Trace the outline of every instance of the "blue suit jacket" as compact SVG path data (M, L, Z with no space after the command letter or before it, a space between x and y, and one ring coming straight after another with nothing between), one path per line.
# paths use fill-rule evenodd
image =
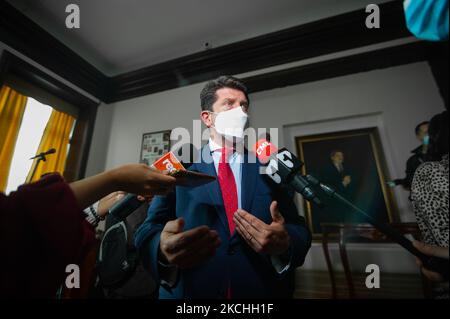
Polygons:
M230 236L220 188L217 181L196 188L178 187L170 195L155 197L148 211L148 216L135 235L135 243L140 252L145 266L149 268L157 282L161 281L158 266L158 254L161 232L167 222L182 216L185 220L185 230L205 225L217 231L222 242L215 255L204 263L191 269L181 270L176 285L171 288L164 285L160 287L160 298L225 298L228 286L230 285L233 298L281 298L291 297L294 289L294 270L303 263L311 244L311 235L304 222L304 218L300 217L291 197L286 190L278 188L259 173L260 163L248 163L249 155L247 151L244 156L245 160L242 167L242 208L268 224L272 222L270 207L272 200L277 200L286 222L286 227L291 239L289 255L291 266L285 273L278 274L271 262L270 256L254 252L237 232ZM205 146L202 150L201 162L192 164L189 169L211 175L217 176L213 161L209 151L209 147Z

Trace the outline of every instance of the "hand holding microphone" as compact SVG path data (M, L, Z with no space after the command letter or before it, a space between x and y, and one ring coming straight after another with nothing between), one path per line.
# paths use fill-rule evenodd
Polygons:
M449 247L441 247L428 245L418 241L413 242L414 247L427 256L441 258L441 260L449 260ZM422 273L430 280L434 282L442 282L446 280L442 274L428 269L426 265L417 257L417 263L422 269ZM448 281L448 274L447 279Z
M81 208L85 208L109 194L118 191L123 191L143 195L165 194L173 189L177 180L173 177L155 170L144 164L127 164L94 176L90 177L71 183L70 186Z
M146 165L142 164L148 171L143 174L139 174L135 176L131 174L127 174L121 178L124 181L129 181L129 183L138 183L139 186L143 178L149 178L154 179L155 184L150 180L146 181L149 183L146 192L138 192L132 191L119 201L114 204L109 210L110 214L122 220L135 211L141 205L144 200L135 194L141 194L147 200L155 195L167 195L177 185L195 187L212 181L216 178L195 172L187 171L183 165L172 152L168 152L153 163L150 169ZM165 184L170 180L169 188ZM123 186L129 187L127 184ZM166 176L165 178L160 176Z
M171 191L176 184L176 180L175 178L157 170L151 168L144 164L129 164L121 167L113 172L114 176L113 177L117 185L117 189L124 190L131 193L143 195L164 195Z

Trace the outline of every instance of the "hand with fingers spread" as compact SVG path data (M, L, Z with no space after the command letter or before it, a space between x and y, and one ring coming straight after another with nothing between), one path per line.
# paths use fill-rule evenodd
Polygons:
M449 248L447 247L431 246L418 241L414 241L413 244L415 248L416 248L424 254L428 256L438 257L446 259L449 259ZM444 278L438 273L429 270L423 267L422 262L418 259L416 259L417 264L421 267L423 274L430 280L436 282L443 282Z
M176 266L182 269L193 267L202 263L215 254L216 249L220 246L221 242L218 234L215 230L211 230L206 226L201 226L187 231L183 231L185 221L181 218L168 222L165 226L161 234L160 241L160 250L159 255L160 261L167 264Z
M266 224L265 223L249 213L243 210L238 210L234 216L234 221L236 225L236 229L243 239L258 253L265 253L272 256L281 255L288 251L290 243L290 237L284 225L285 221L278 208L278 204L275 200L270 206L270 210L273 221L270 225Z

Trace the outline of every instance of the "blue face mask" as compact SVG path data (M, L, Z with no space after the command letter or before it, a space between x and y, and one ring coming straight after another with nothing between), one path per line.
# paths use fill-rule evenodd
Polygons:
M441 41L448 40L449 34L449 0L404 0L404 9L407 26L413 35L420 39L431 41Z
M430 138L429 135L425 135L427 136L424 136L423 141L423 145L428 146L430 142Z

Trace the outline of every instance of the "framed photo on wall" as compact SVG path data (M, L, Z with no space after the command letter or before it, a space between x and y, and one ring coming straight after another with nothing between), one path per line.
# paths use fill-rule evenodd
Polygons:
M143 134L141 147L140 158L140 163L151 165L164 154L170 151L170 138L171 130L165 130L167 131L162 131Z
M296 143L298 156L305 164L302 169L304 174L311 174L322 182L331 186L339 193L378 220L385 222L392 222L396 221L397 210L391 189L387 185L388 178L384 155L378 133L377 128L366 129L332 133L310 136L296 137ZM315 239L321 239L321 223L334 223L355 224L368 223L362 216L336 201L325 196L320 196L325 206L322 210L305 201L305 217L308 225Z

